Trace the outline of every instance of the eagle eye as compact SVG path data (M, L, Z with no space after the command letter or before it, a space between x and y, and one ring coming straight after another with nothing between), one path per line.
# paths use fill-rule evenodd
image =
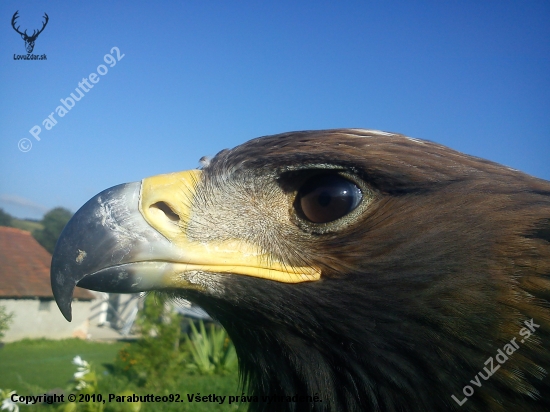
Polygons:
M362 197L362 193L359 187L348 179L336 174L321 174L312 177L305 181L303 185L299 188L296 200L296 206L303 217L307 220L314 223L326 223L334 221L346 215L352 211L360 204Z

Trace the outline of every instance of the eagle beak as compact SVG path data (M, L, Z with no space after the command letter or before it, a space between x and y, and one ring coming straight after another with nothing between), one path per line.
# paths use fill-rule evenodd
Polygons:
M71 321L71 302L75 286L110 293L134 293L153 290L183 288L201 289L200 285L194 284L188 275L198 272L228 273L258 277L288 283L319 280L321 271L308 267L294 267L283 264L253 245L241 240L205 243L193 242L187 237L187 225L191 217L193 200L196 188L201 179L201 171L194 170L148 178L138 182L115 186L100 193L88 201L72 218L64 229L56 245L51 264L51 283L54 296L62 313L67 320Z

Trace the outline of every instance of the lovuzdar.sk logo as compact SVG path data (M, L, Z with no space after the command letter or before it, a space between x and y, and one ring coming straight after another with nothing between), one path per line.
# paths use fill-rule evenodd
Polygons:
M43 23L42 28L38 30L33 30L32 35L28 35L27 30L23 31L25 32L20 31L20 26L16 26L16 21L19 16L17 10L12 17L11 24L13 28L21 37L24 40L27 53L26 55L20 55L14 54L14 60L47 60L46 54L38 55L32 54L35 46L35 41L45 28L49 20L48 16L45 12L43 17L45 20Z

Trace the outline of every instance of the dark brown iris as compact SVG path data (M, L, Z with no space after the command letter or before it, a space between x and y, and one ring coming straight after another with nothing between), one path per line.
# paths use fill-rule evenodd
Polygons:
M304 218L314 223L327 223L338 219L348 214L358 206L362 198L362 193L358 186L349 180L337 174L322 174L309 178L299 190L297 198L297 206L300 210Z

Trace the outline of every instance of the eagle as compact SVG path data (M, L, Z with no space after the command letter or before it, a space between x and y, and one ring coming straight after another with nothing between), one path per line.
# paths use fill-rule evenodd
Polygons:
M73 217L63 231L52 258L51 285L61 313L70 321L72 294L76 285L92 290L117 293L158 291L199 304L226 329L236 347L241 375L254 399L249 409L263 411L550 411L550 183L513 169L430 142L395 133L360 129L293 132L256 138L232 149L224 149L198 169L156 176L106 189L88 201Z

